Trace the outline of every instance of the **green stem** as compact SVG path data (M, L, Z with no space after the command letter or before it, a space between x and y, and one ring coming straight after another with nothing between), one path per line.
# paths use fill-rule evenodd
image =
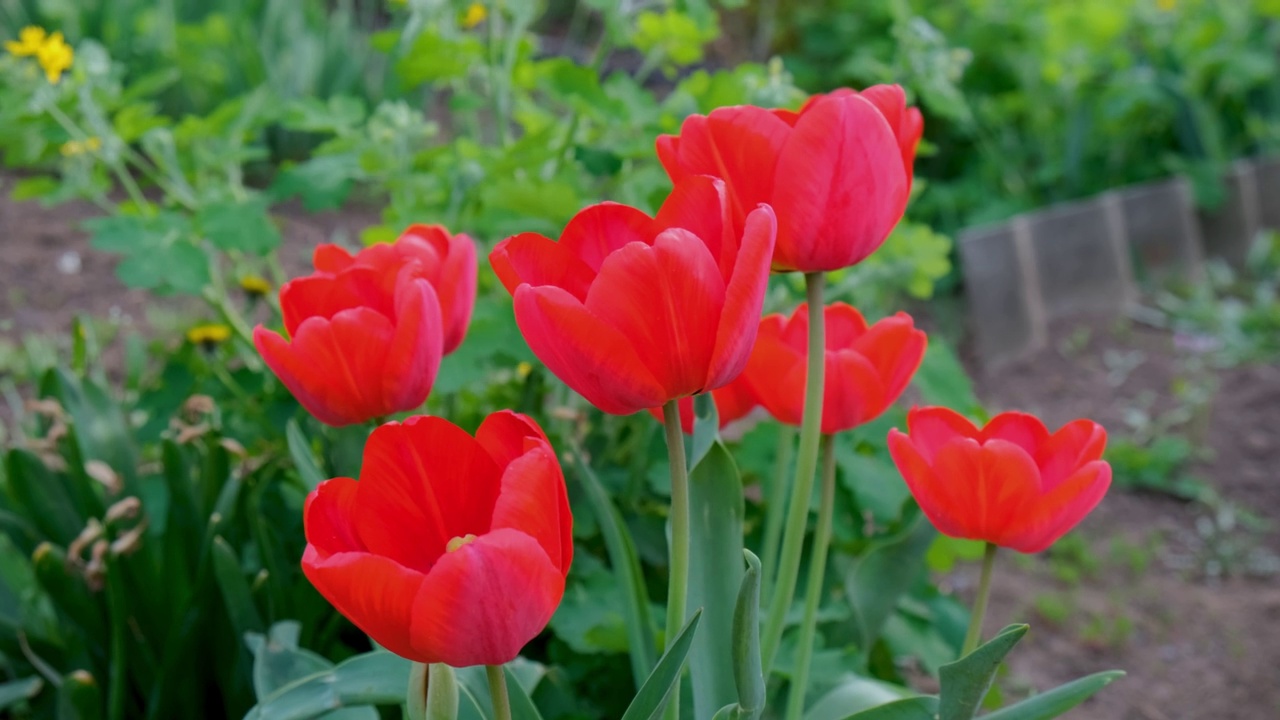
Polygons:
M782 510L786 505L787 474L794 459L796 432L791 426L780 425L778 431L778 444L776 452L774 469L768 491L765 509L765 530L761 557L762 559L764 596L771 597L776 576L776 566L781 538L783 514Z
M800 633L794 672L790 681L790 690L786 716L787 720L799 720L803 712L809 672L815 642L817 614L819 608L824 582L827 556L831 537L835 489L834 435L823 435L821 442L822 471L821 500L818 523L815 534L806 593L806 600Z
M671 484L671 539L669 565L669 584L664 645L669 648L685 623L689 560L689 500L688 477L683 434L681 427L678 400L671 400L663 406L665 434L669 457ZM669 720L676 720L679 715L680 680L678 676L671 692L673 700L668 706L665 716Z
M762 640L762 661L765 677L769 675L783 632L787 613L794 598L818 456L824 388L825 362L824 273L817 272L805 274L809 314L807 370L805 397L796 470L786 523L776 583Z
M983 624L989 598L991 577L998 546L992 543L988 542L985 549L978 591L965 640L959 657L967 656L978 646L981 640Z
M511 720L512 716L506 682L505 673L503 667L498 665L488 665L486 669L491 699L494 711L494 720Z
M125 717L126 686L128 671L126 665L126 613L124 593L119 575L121 570L118 560L107 564L106 579L108 598L108 607L111 625L110 636L110 658L107 715L108 720L121 720Z

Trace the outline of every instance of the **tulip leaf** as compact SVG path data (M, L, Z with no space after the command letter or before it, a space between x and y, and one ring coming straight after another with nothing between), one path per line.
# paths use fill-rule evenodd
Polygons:
M259 612L253 601L251 590L242 570L236 553L221 536L214 538L211 550L214 572L233 627L237 633L237 637L245 637L249 631L261 631L263 624Z
M302 431L296 419L290 419L286 425L286 438L289 452L295 466L308 491L313 491L322 482L326 479L324 474L316 460L309 443Z
M761 570L760 560L749 550L743 550L748 567L743 577L734 613L732 649L735 682L738 694L738 702L721 708L712 720L755 720L763 710L766 690L763 674L759 640L759 617Z
M542 716L533 702L529 694L532 688L527 689L520 681L519 677L509 663L504 669L512 716L512 720L542 720Z
M999 632L994 638L958 660L940 667L940 705L939 720L971 720L989 689L998 667L1008 653L1029 630L1029 625L1009 625Z
M33 698L43 689L44 683L40 677L33 676L27 678L0 683L0 710L8 709L21 701Z
M852 714L902 700L910 693L907 689L879 680L849 673L840 676L839 683L810 707L804 714L804 720L842 720Z
M385 651L376 651L352 657L332 668L297 680L279 689L252 709L244 720L303 720L324 716L333 710L371 705L399 705L404 703L412 662Z
M280 688L301 678L331 669L333 664L316 653L300 648L298 643L302 626L297 621L287 620L274 623L265 635L253 632L245 634L245 641L254 658L252 676L255 695L259 701L267 698ZM220 542L222 538L217 538L214 542Z
M742 485L736 464L723 443L713 442L700 461L692 469L689 480L690 525L691 529L688 607L701 607L707 610L698 638L694 641L690 661L695 717L704 718L713 716L719 708L739 700L738 687L735 677L734 644L734 611L743 582L743 525L744 503Z
M77 670L63 677L62 682L58 689L58 706L57 717L61 720L95 720L101 717L103 701L100 687L92 675L83 670Z
M661 716L671 698L671 692L676 680L681 674L686 656L695 637L702 611L700 607L690 618L684 627L671 643L653 671L644 682L623 716L621 720L655 720Z
M76 537L84 526L84 521L76 515L71 497L61 477L50 471L40 458L27 450L15 448L7 454L5 472L9 491L21 516L30 520L41 535L61 545L67 545Z
M927 522L922 514L917 513L915 520L902 531L871 546L867 552L854 561L845 576L844 585L857 626L863 657L869 655L885 624L896 608L901 598L918 578L924 566L924 559L936 533L931 524Z
M1125 673L1121 671L1106 671L1084 677L1032 697L1028 699L984 716L981 720L1049 720L1057 717L1078 705Z
M937 699L929 696L922 696L897 700L852 714L844 717L843 720L937 720Z
M647 591L634 542L619 512L601 483L585 461L581 450L575 447L572 456L577 472L596 520L600 527L613 571L623 592L623 610L625 614L632 673L637 688L641 687L656 662L656 645L654 624L651 614Z
M689 454L689 467L696 467L702 460L719 437L719 427L718 412L711 393L707 392L695 396L693 403L695 416L694 421L694 430L690 446L691 450Z

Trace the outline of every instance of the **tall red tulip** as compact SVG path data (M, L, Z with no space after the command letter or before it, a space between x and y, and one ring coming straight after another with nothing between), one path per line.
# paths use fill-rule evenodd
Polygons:
M464 338L475 301L478 269L475 244L467 234L451 235L444 226L416 224L408 227L394 243L379 243L364 249L354 256L338 245L326 244L316 248L313 261L317 272L336 274L353 267L368 267L378 270L384 279L392 277L397 269L411 260L421 264L421 276L427 278L435 289L440 302L444 337L443 351L446 355L455 351Z
M890 453L923 511L941 533L954 537L981 540L1026 553L1042 552L1078 523L1100 502L1111 482L1111 467L1102 459L1107 437L1103 427L1085 418L1073 421L1052 434L1036 416L1015 412L1001 413L980 429L954 411L940 407L914 408L908 415L908 433L892 430L888 438Z
M723 429L746 416L760 404L753 389L747 382L744 375L740 375L735 380L726 385L710 392L716 407L719 428ZM695 414L693 397L680 398L679 408L682 431L686 434L693 434ZM664 418L663 408L650 408L649 413L661 422Z
M828 271L854 265L876 251L902 217L909 194L915 150L923 130L922 116L916 108L906 108L904 91L897 85L878 85L861 92L842 90L811 98L798 112L746 106L718 108L706 116L694 115L685 119L679 135L662 135L657 140L658 156L674 183L694 174L708 174L725 180L736 222L740 224L746 213L762 202L772 206L777 216L778 232L772 265L777 271Z
M911 316L901 312L869 326L859 311L846 303L834 303L824 309L826 337L824 398L821 433L830 434L852 429L879 416L902 394L922 361L927 341L925 333L915 328ZM806 375L807 341L809 317L807 304L801 304L789 319L779 314L767 316L761 322L757 343L744 376L752 386L759 401L780 423L801 426Z
M753 344L767 282L775 234L774 213L765 205L749 211L739 232L729 218L723 182L707 176L692 176L679 182L654 219L627 205L604 203L586 208L569 222L558 242L531 232L504 239L489 256L495 272L514 297L516 321L534 353L555 375L606 413L627 414L728 384L741 372Z
M340 477L322 483L306 500L304 523L308 544L301 563L307 578L340 612L387 649L410 660L455 666L499 665L510 661L544 628L560 602L573 553L572 522L563 475L553 449L534 420L507 410L488 416L474 437L441 418L419 416L376 428L366 443L360 481Z

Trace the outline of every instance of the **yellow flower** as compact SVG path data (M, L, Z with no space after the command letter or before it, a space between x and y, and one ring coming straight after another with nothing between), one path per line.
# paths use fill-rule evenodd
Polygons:
M473 2L466 10L461 20L461 24L465 29L470 29L475 27L484 21L487 17L487 10L483 4L479 2Z
M11 54L17 57L35 56L46 42L46 32L43 28L35 26L28 26L21 30L17 41L9 41L5 43L6 50Z
M228 326L221 324L205 324L193 327L187 331L186 337L189 342L211 347L230 339L231 331Z
M533 369L532 364L526 361L522 361L517 365L516 374L518 379L523 380L529 376Z
M50 83L57 83L64 71L71 67L74 57L74 51L65 41L61 32L54 32L40 47L37 52L37 61L45 72Z
M1164 11L1171 11L1175 9L1177 4L1176 0L1157 0L1157 4L1159 8Z
M254 297L266 295L271 289L271 285L265 278L255 275L247 275L240 278L239 283L241 289L249 295Z
M63 144L60 149L61 154L65 157L72 157L86 153L97 152L101 147L101 142L99 138L95 137L91 137L83 141L72 140Z

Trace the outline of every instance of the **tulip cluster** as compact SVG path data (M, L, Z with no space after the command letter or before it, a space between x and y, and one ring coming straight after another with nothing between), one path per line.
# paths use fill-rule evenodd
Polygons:
M800 452L790 493L768 512L789 511L761 653L767 675L793 598L819 452L823 453L822 495L788 717L800 717L831 528L837 436L877 418L904 393L925 355L927 337L904 312L870 323L850 304L823 302L823 273L857 264L876 250L903 217L924 122L897 85L814 96L797 111L731 106L685 120L678 135L659 137L656 151L673 187L655 216L611 201L584 208L555 239L527 232L499 241L488 256L495 275L512 296L516 323L535 356L558 378L605 414L651 413L665 423L671 460L672 494L667 640L684 625L690 519L683 439L694 430L693 396L710 393L722 427L764 413L800 430ZM473 436L440 418L416 416L378 426L368 438L359 480L338 477L321 484L306 501L304 573L329 601L382 646L416 662L495 666L511 660L545 626L561 599L573 552L571 515L557 454L533 419L502 410L490 416ZM475 298L478 260L472 239L437 226L412 226L397 240L352 254L330 244L316 249L313 273L286 283L278 294L286 336L258 326L252 338L269 366L309 412L327 425L351 425L414 410L425 403L441 359L462 343ZM1100 459L1107 435L1097 424L1081 419L1052 434L1032 416L1007 412L981 429L945 408L916 408L908 416L908 432L892 431L889 451L924 513L941 532L1027 552L1042 551L1089 513L1109 487L1110 468ZM805 272L810 300L790 313L761 316L770 273Z

